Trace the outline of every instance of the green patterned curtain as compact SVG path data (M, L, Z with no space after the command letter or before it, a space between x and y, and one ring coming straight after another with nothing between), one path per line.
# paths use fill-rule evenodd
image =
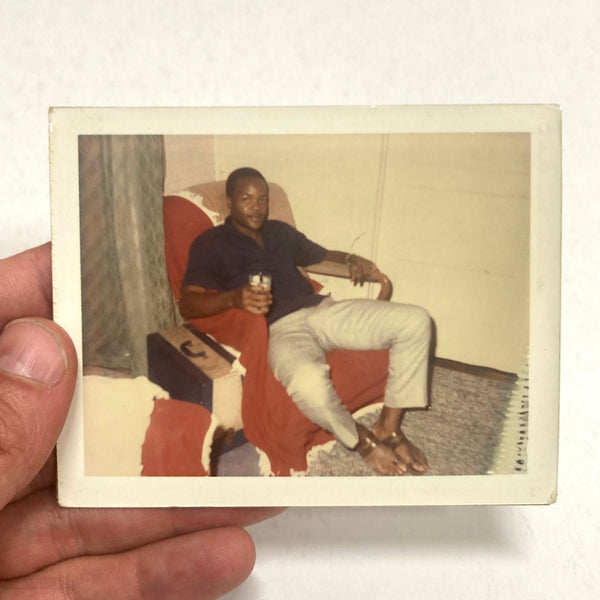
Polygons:
M163 136L79 136L80 222L82 279L83 365L123 370L134 375L147 374L146 334L175 324L177 318L166 274L162 212L164 172L164 149Z

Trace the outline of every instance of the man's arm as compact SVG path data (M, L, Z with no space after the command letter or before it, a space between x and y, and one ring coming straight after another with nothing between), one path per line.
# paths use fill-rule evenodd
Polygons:
M349 277L355 286L358 284L363 285L365 281L379 283L381 286L377 300L388 300L392 297L393 289L392 283L386 275L382 273L372 261L363 258L357 255L339 251L327 251L323 261L304 267L310 273L347 278Z
M328 250L323 263L332 262L341 265L346 265L348 269L352 283L356 286L358 284L362 286L367 279L374 273L378 271L377 266L371 261L357 255L341 251L332 250Z
M232 308L238 308L256 314L265 314L272 303L272 296L270 292L262 290L256 286L246 285L235 289L222 292L213 292L198 286L182 286L179 304L180 313L184 319L201 318L221 313Z

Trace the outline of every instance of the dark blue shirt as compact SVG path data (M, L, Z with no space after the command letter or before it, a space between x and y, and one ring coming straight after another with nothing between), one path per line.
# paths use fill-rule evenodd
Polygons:
M228 217L224 224L205 231L191 245L187 268L182 285L192 285L218 291L225 291L246 285L250 274L259 272L271 274L273 302L266 320L271 323L285 315L304 307L317 305L324 297L314 293L312 285L300 272L297 267L310 265L323 261L327 251L291 226L281 221L267 220L262 229L264 248L234 227Z

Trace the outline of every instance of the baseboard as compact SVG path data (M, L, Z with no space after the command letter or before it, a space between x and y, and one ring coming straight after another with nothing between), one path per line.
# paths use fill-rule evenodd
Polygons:
M506 372L489 367L468 364L440 357L434 357L433 364L436 366L447 369L461 372L498 381L513 383L518 380L517 374Z

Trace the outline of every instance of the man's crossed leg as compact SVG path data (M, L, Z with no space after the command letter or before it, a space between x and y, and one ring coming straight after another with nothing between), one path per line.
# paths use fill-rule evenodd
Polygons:
M423 452L409 441L402 432L401 424L406 408L423 407L427 404L427 374L431 332L431 321L427 312L421 307L370 300L350 300L337 303L327 298L317 307L299 310L274 323L270 328L269 365L299 408L309 419L334 435L339 442L351 449L357 450L366 462L377 472L388 475L402 475L409 469L418 473L425 472L429 466ZM325 355L329 350L370 350L389 348L389 373L382 412L377 421L370 430L356 423L333 388Z

